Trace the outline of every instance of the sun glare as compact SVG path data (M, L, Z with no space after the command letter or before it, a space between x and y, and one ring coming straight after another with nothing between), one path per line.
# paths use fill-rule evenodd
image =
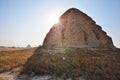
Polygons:
M48 24L52 26L53 25L59 23L59 14L57 13L51 13L47 15L48 17L47 16Z
M54 24L58 23L58 16L54 14L52 15L48 18L48 20L50 24Z

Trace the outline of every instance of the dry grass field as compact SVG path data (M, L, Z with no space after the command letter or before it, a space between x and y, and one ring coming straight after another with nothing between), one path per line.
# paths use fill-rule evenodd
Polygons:
M65 51L64 53L56 52L51 53L53 54L46 53L32 54L38 49L36 48L32 48L28 49L16 50L5 51L1 51L0 54L0 72L8 71L11 70L15 71L19 71L19 67L20 69L22 65L22 73L20 74L33 74L33 73L38 75L50 75L59 77L64 80L65 80L68 78L72 78L72 80L80 80L77 78L82 77L86 80L120 80L120 50L110 51L101 51L97 50L96 52L94 49L94 51L79 49L65 49Z
M12 48L13 49L9 48L3 48L5 49L2 48L0 52L0 72L2 72L10 70L17 67L23 66L23 65L30 56L33 56L31 55L35 52L33 51L37 48L24 49L20 49Z
M65 80L69 77L70 77L74 80L76 80L76 78L81 76L85 78L87 80L120 80L120 50L112 51L98 51L80 50L81 49L76 50L72 49L69 49L64 52L66 53L62 53L44 54L35 54L30 58L28 60L25 65L24 70L23 72L29 74L34 73L43 75L44 74L50 74L56 76L61 77Z

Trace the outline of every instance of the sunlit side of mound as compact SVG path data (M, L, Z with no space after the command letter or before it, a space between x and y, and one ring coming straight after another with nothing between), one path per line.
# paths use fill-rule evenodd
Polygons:
M58 23L54 25L53 26L48 33L45 38L43 44L44 47L54 48L59 47L75 47L80 48L97 49L111 49L115 48L113 44L112 40L110 36L108 36L106 32L102 30L101 26L97 25L93 19L86 14L79 10L75 8L71 8L66 11L66 12L61 15L59 19L59 23Z

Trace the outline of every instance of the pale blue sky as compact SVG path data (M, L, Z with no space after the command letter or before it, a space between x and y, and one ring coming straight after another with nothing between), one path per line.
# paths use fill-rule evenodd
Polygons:
M64 12L68 9L73 7L76 8L77 8L86 13L95 20L98 25L102 26L103 30L107 32L109 36L111 36L115 45L115 46L120 47L120 36L119 38L120 32L120 0L0 0L0 46L18 46L20 47L25 46L28 44L32 45L33 46L37 46L41 44L42 44L43 41L45 36L49 30L52 26L53 24L49 21L55 16L53 15L57 15L56 17L58 18Z

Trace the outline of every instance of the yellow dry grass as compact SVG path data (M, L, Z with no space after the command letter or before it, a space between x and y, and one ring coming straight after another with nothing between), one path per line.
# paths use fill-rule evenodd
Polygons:
M33 56L31 55L35 52L33 51L37 48L30 48L32 49L28 49L16 50L4 51L0 51L0 72L2 72L7 71L12 69L23 65L30 56Z

